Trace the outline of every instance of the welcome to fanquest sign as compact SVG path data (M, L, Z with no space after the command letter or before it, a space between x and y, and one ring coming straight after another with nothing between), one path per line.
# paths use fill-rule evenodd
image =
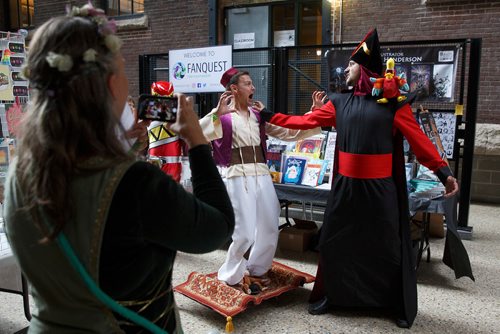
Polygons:
M232 49L230 45L225 46L221 46L191 49L173 50L169 51L169 81L173 83L175 92L188 93L219 92L224 91L224 87L220 84L220 80L224 72L232 66Z

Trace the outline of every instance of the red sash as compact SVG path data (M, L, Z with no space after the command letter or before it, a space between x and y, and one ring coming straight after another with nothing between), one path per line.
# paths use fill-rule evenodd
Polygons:
M369 179L386 178L392 176L392 154L356 154L339 151L339 174L352 178Z

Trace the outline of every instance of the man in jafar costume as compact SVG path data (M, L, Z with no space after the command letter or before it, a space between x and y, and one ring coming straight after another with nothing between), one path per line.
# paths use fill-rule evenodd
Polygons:
M294 129L308 129L320 126L337 128L337 137L332 186L324 216L324 221L319 240L319 261L316 281L310 299L309 314L322 314L328 312L332 306L344 308L385 309L393 312L398 327L411 328L417 312L417 295L415 261L413 257L409 228L409 217L403 151L403 136L408 140L419 162L434 172L445 186L447 197L458 193L458 184L446 162L441 159L434 146L417 124L407 100L399 102L395 98L384 104L378 104L371 94L373 86L369 77L381 77L383 69L377 32L375 28L370 31L352 54L345 72L347 85L353 88L348 91L329 95L325 104L325 92L313 92L313 111L300 117L269 112L262 113L262 117L272 124Z

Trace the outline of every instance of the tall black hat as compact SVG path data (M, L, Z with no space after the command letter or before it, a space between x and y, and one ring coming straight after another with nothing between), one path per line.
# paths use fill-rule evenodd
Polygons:
M383 66L380 52L380 48L377 30L375 28L369 32L353 52L350 59L363 66L369 70L382 76Z

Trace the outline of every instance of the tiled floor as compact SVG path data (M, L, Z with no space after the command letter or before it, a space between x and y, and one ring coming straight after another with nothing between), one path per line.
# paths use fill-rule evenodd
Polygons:
M500 326L500 222L500 206L475 204L471 206L469 223L474 229L472 241L463 241L470 257L476 282L472 282L469 278L455 279L452 271L441 262L444 244L443 239L431 239L431 263L422 262L418 271L419 312L412 328L411 333L497 333ZM285 333L289 334L318 333L409 333L410 331L397 328L392 319L380 314L376 315L339 311L320 316L312 316L307 313L307 301L312 285L308 285L303 288L295 290L279 297L250 308L234 318L235 333ZM210 333L223 333L225 322L223 317L211 310L177 293L176 298L178 304L185 333L205 334ZM200 255L180 253L177 258L174 274L174 283L178 284L184 281L190 272L197 271L206 273L216 271L225 257L225 250L218 250L212 253ZM28 322L24 318L20 296L0 293L0 333L13 333L27 326ZM301 253L278 250L276 257L278 261L308 273L315 274L317 254L311 252Z

